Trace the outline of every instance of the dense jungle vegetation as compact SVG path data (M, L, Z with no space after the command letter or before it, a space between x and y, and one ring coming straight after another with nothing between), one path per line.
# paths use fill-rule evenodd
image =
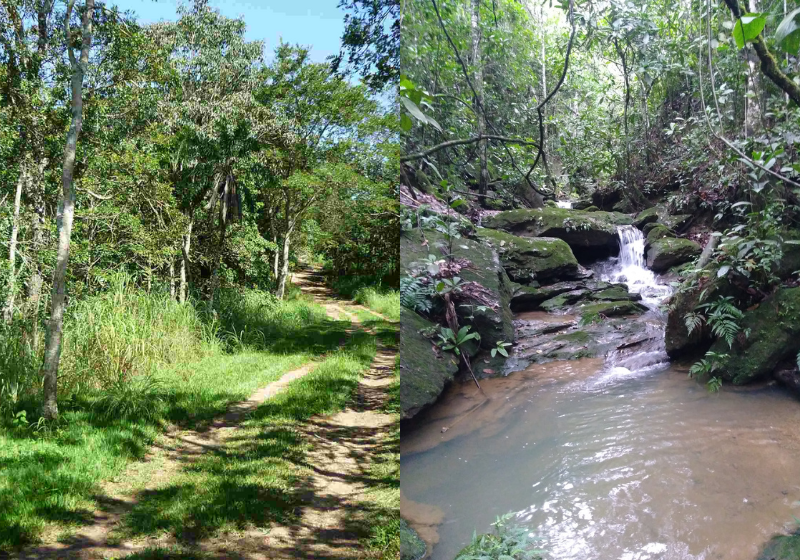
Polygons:
M283 43L269 54L261 42L245 39L246 21L225 17L203 0L179 7L177 20L145 25L108 3L92 0L3 0L0 5L0 243L0 515L0 550L72 534L98 505L99 485L119 475L131 460L144 458L150 445L169 427L204 429L231 404L304 364L316 367L251 426L252 441L230 456L233 462L201 469L200 496L187 481L180 511L171 522L179 536L188 523L201 528L195 538L248 522L292 522L299 498L286 493L303 474L292 461L310 450L295 428L316 414L334 414L350 402L377 352L396 345L393 328L365 311L357 311L367 330L352 329L345 314L331 318L319 302L292 284L292 272L306 267L319 271L334 291L396 321L398 312L397 118L385 99L396 74L396 7L356 0L340 2L345 18L340 54L327 62L313 62L306 47ZM364 551L372 557L393 553L398 434L381 440L373 467L381 478L368 498ZM220 500L239 504L220 513L210 505ZM258 447L252 442L273 433L273 445Z

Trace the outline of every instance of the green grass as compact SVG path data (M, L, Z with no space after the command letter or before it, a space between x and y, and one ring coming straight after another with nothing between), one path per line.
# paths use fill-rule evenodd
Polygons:
M325 415L341 410L352 397L361 375L368 367L376 351L375 338L358 331L340 351L332 354L307 375L289 385L287 389L259 407L228 442L223 451L206 453L167 482L165 486L140 494L137 506L124 518L119 537L138 537L165 532L176 537L181 543L190 544L198 539L249 528L266 528L273 522L289 524L297 520L297 508L307 500L307 492L311 486L311 472L304 462L309 445L297 428L297 424L315 415Z
M236 304L220 308L226 315L205 315L190 305L181 306L158 294L143 294L121 285L109 293L77 303L67 321L59 404L61 415L57 422L37 423L40 392L35 368L42 358L33 350L30 358L0 364L0 388L14 383L16 394L0 393L0 551L39 541L46 531L73 528L89 522L102 494L101 483L120 474L131 461L141 459L168 424L200 429L232 403L246 398L259 387L325 352L336 352L350 322L328 320L322 308L304 301L262 303L260 296L245 293ZM0 331L0 349L24 348L14 329ZM27 422L12 423L12 417L24 411ZM221 326L242 327L236 335Z
M399 290L380 291L372 286L358 289L354 296L355 301L395 321L400 321L400 301Z

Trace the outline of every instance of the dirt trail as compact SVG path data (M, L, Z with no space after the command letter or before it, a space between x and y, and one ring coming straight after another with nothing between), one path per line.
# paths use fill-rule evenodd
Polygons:
M353 525L352 520L357 504L367 489L365 471L370 463L370 457L381 449L398 416L379 412L387 398L386 389L393 381L395 352L379 344L370 369L359 382L356 400L344 411L330 417L313 417L298 429L313 447L307 456L307 465L313 471L311 487L307 489L299 524L256 529L234 537L216 538L194 543L199 550L220 558L261 559L307 558L314 559L353 558L358 545L359 532ZM68 559L88 560L124 557L149 546L174 543L173 538L116 542L112 533L124 515L137 504L136 495L162 486L171 476L209 451L218 451L247 415L268 399L279 393L290 383L312 371L316 363L310 362L260 389L245 401L233 404L204 431L185 430L166 433L142 461L133 464L118 478L103 485L102 510L94 513L92 524L82 527L64 542L43 545L12 556L21 560ZM339 300L321 283L322 277L311 270L293 274L293 282L325 308L329 317L338 320L343 313L353 324L348 333L358 328L359 318L350 311L360 308L388 320L380 314L351 302Z

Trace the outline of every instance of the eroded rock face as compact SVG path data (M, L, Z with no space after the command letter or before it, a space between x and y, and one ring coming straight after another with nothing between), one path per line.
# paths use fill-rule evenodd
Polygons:
M641 295L629 292L625 284L615 284L589 279L581 281L568 281L540 287L528 286L516 286L511 299L511 308L514 312L543 310L552 311L565 310L570 307L579 304L595 304L602 301L641 301Z
M723 378L737 385L749 383L766 377L775 369L777 365L800 351L800 288L784 288L778 290L772 297L764 301L755 309L746 312L741 323L751 330L749 336L737 337L730 349L724 340L718 339L708 351L726 355L721 361L720 373Z
M512 317L510 307L510 300L512 293L512 285L500 262L498 254L495 250L479 242L462 237L453 241L453 257L456 262L469 262L468 266L460 270L457 275L461 278L463 283L474 283L480 287L469 286L453 297L460 325L470 324L481 337L481 347L492 348L499 341L513 340ZM413 263L423 261L430 253L443 260L448 244L445 236L439 232L425 230L425 241L420 231L416 229L401 235L401 271L407 274L413 267Z
M528 283L533 280L544 282L559 278L574 278L579 272L579 265L568 244L561 239L553 238L529 238L516 236L497 230L479 228L476 233L479 239L496 250L499 254L501 263L512 281L523 283Z
M647 266L655 272L663 272L674 266L686 263L698 256L702 251L700 245L693 241L686 239L672 238L667 237L656 240L650 243L647 252Z
M436 350L433 341L421 335L420 330L433 328L434 324L406 308L401 308L400 353L400 399L403 419L411 418L421 410L435 402L447 383L451 381L458 370L458 363L455 355L451 353L443 353Z
M484 225L489 228L500 229L520 237L554 237L565 241L577 256L583 254L596 258L608 255L617 248L617 225L631 225L632 220L629 216L613 212L590 212L558 208L544 208L533 210L517 210L502 212L487 219Z

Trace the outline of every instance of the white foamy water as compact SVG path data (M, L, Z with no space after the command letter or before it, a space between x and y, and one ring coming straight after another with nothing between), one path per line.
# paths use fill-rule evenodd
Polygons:
M560 208L570 209L574 206L572 201L568 201L560 200L561 201L556 201L557 206Z
M626 284L630 292L639 293L642 297L642 303L652 310L657 311L660 303L672 293L672 289L669 285L659 284L654 272L646 267L645 252L644 253L645 239L643 233L632 225L618 226L618 233L620 241L620 251L618 257L612 258L595 266L601 279L605 281Z

